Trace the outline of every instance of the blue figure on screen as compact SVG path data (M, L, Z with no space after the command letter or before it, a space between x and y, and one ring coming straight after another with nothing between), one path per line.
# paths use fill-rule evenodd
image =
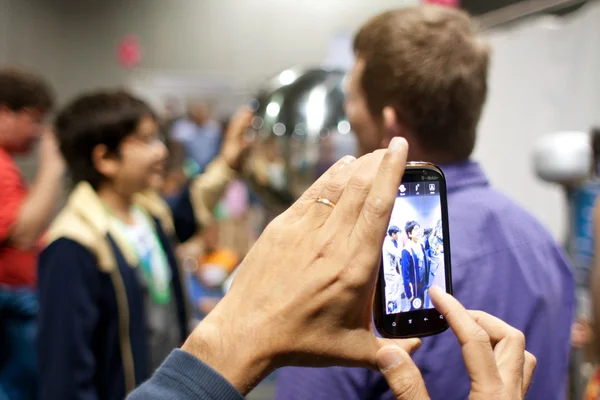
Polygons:
M401 263L404 292L409 301L411 306L411 310L417 310L422 309L425 304L426 293L429 287L430 279L430 260L423 244L423 231L417 221L410 221L406 223L405 230L408 239L402 252Z

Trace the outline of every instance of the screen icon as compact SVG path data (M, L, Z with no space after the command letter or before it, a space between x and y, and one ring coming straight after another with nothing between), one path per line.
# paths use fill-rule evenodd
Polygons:
M425 316L424 321L428 321L428 318L426 317Z
M396 322L392 322L392 326L395 327L396 326Z
M427 185L428 193L429 194L433 195L437 194L436 191L437 193L436 183L430 183Z
M416 182L418 183L411 183L409 184L410 194L412 196L419 196L423 195L426 187L426 183L420 182Z
M401 196L405 196L407 195L406 190L407 192L407 187L403 184L402 184L399 189L399 194L397 195Z
M408 322L410 324L412 324L412 319L409 319Z
M444 319L443 315L440 315L439 317L440 319Z

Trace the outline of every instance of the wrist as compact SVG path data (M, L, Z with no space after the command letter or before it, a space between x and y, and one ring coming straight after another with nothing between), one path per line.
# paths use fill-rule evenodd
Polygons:
M186 341L182 347L183 350L195 356L216 371L235 387L244 396L251 390L274 369L274 356L265 347L260 345L261 336L242 332L236 328L230 319L221 319L213 312L203 320Z
M239 171L240 167L239 157L225 151L221 153L221 157L230 169L234 170L235 172Z
M65 172L64 164L57 162L50 162L48 163L42 163L38 169L38 175L42 175L46 178L57 179L62 179Z

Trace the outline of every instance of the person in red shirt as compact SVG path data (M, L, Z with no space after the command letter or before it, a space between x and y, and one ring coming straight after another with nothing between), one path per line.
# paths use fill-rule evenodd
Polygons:
M53 134L44 127L43 119L53 106L52 90L42 79L20 70L0 68L0 399L33 399L37 397L36 357L35 353L36 319L38 304L36 292L36 267L38 252L38 242L56 207L62 184L64 165ZM12 156L28 154L39 140L39 168L33 184L29 189Z

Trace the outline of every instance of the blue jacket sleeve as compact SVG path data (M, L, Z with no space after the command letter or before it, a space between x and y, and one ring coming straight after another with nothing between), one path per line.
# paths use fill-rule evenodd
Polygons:
M39 260L39 289L40 303L38 345L39 375L41 399L80 399L93 400L99 398L94 382L94 378L97 366L93 346L94 334L98 324L100 315L99 308L96 298L100 272L96 265L96 260L92 253L79 244L69 239L61 238L49 245L41 254Z
M189 184L179 193L166 199L172 214L176 237L182 243L192 237L200 228L196 218L192 204L190 189Z
M407 298L411 298L413 295L410 287L411 279L411 272L412 256L407 250L403 250L401 260L401 267L404 287L404 291Z
M383 399L377 396L385 392L389 388L383 381L384 386L371 378L371 373L368 369L335 367L329 368L310 368L288 367L280 370L277 377L276 400L331 400L335 399L354 400Z
M150 379L130 394L126 400L243 400L243 396L226 380L214 370L195 357L181 350L174 350Z
M235 177L236 173L228 167L225 161L218 156L206 169L205 171L194 179L178 194L167 200L172 213L176 236L180 242L184 242L196 233L199 229L212 223L214 210L230 182Z

